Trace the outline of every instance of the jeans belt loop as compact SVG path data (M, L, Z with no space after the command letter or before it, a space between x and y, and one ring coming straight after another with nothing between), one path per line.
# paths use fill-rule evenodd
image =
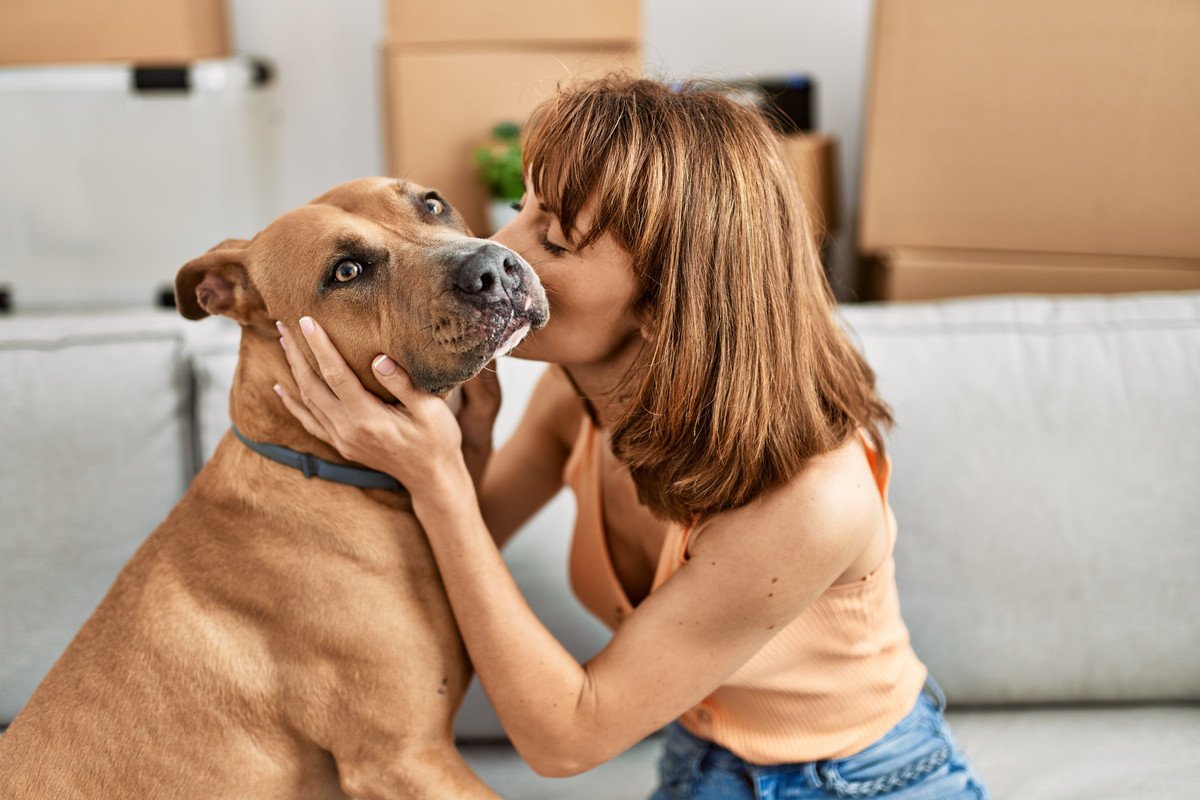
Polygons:
M946 699L944 693L930 672L926 678L921 691L927 692L940 712L944 712L946 708Z

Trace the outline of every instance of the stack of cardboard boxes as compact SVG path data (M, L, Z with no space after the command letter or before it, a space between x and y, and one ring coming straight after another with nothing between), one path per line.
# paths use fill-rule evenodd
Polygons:
M868 256L863 295L868 299L910 300L962 295L1017 292L1068 293L1200 288L1200 3L1154 0L1132 3L1119 0L990 0L965 4L956 0L877 0L867 117L859 241Z
M820 245L828 243L837 231L840 223L838 211L840 196L837 189L839 177L836 139L828 133L812 132L782 135L781 140L784 153L797 177L813 229Z
M458 209L475 235L489 235L485 212L488 200L471 159L472 149L486 142L495 123L509 120L523 125L534 106L553 93L559 83L616 69L640 73L640 0L610 0L604 3L564 3L557 0L527 0L518 6L451 0L435 3L418 0L388 0L384 74L387 164L391 173L437 189Z
M4 0L0 32L0 65L19 65L115 61L132 62L141 65L187 63L196 59L225 57L230 54L229 28L225 0L108 0L104 2L71 0Z

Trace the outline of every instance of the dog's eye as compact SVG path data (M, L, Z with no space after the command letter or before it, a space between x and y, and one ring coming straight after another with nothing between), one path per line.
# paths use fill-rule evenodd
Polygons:
M335 272L335 277L338 282L346 282L352 280L360 275L362 271L362 267L360 263L350 260L343 260L337 266Z
M430 197L425 200L426 209L434 216L439 216L445 212L445 204L440 200L434 197Z

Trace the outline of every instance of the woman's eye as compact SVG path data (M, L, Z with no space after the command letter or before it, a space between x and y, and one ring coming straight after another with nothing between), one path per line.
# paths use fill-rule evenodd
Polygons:
M443 202L436 198L430 197L425 200L426 209L434 216L439 216L443 214L445 210L445 206Z
M356 261L346 260L338 264L335 271L335 277L338 282L346 282L352 280L360 275L362 271L362 265Z
M519 212L522 210L522 201L515 201L510 204L510 206L513 210Z
M540 244L549 252L554 255L560 255L568 251L563 247L550 242L545 234L542 234L540 240Z

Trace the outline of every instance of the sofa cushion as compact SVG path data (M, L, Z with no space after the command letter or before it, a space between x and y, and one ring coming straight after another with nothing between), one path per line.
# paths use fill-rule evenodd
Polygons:
M994 800L1129 800L1136 797L1158 800L1187 800L1196 796L1195 778L1200 772L1200 706L1193 704L1149 704L1137 706L1104 705L1084 707L1054 706L1001 709L948 711L946 717L961 749L986 783Z
M189 375L176 313L147 310L115 313L21 314L0 317L0 381L3 385L0 436L5 451L0 461L0 586L0 722L12 719L109 587L120 567L170 510L189 480Z
M194 466L196 471L210 458L221 438L230 426L230 395L240 347L242 327L231 319L221 316L210 316L199 321L187 322L185 330L188 353L194 376L194 406L196 433Z
M946 716L959 747L986 784L993 800L1128 800L1133 797L1160 800L1188 800L1195 797L1195 777L1200 771L1200 705L1146 705L1129 707L1114 706L1024 708L947 712ZM645 800L657 785L657 761L663 748L663 737L655 734L592 771L566 779L545 778L535 774L508 743L470 743L460 746L463 756L475 771L502 796L535 800L568 797L578 800Z
M841 316L876 372L882 396L892 405L897 425L886 440L893 464L890 500L899 525L895 562L902 607L917 652L944 688L951 703L1199 699L1200 595L1193 587L1200 566L1200 292L1055 297L1009 296L907 304L844 305Z

